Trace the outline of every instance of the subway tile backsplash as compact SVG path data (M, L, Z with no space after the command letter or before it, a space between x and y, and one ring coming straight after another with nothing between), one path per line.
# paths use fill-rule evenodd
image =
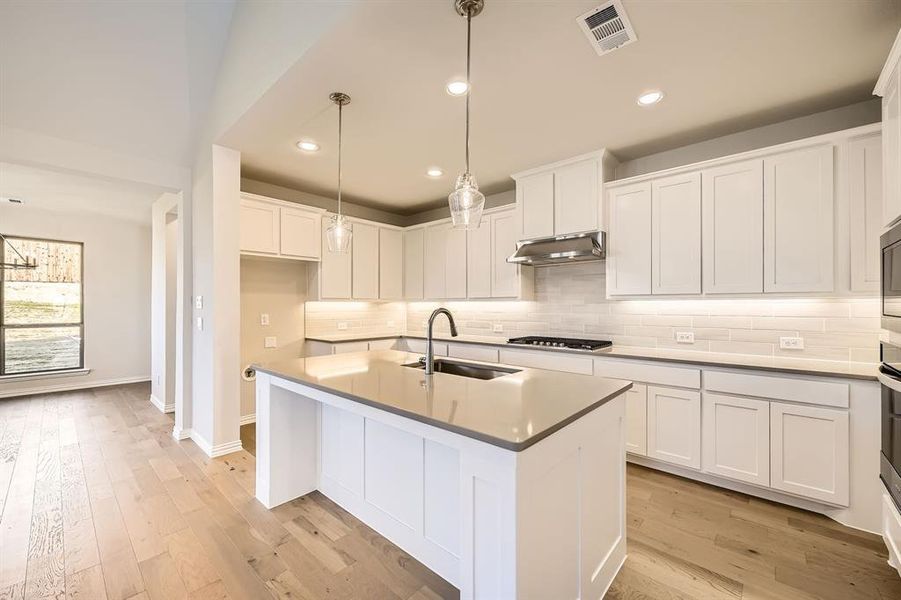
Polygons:
M404 332L423 335L425 321L436 306L443 305L452 310L461 335L505 338L524 335L561 335L608 339L618 345L677 348L691 350L877 363L880 332L878 297L830 298L716 298L613 300L605 299L605 262L590 262L535 269L535 301L467 301L391 303L331 302L310 302L306 309L306 331L308 336L344 334L387 335ZM804 350L780 350L779 337L804 337ZM693 332L694 344L676 344L676 332ZM446 319L436 321L436 330L443 334L449 333ZM339 331L337 323L347 323L347 329ZM493 331L498 324L502 332Z

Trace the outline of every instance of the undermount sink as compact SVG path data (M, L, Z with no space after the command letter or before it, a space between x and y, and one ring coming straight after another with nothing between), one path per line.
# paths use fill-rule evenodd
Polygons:
M493 367L440 359L434 360L434 372L441 373L483 380L490 380L507 375L520 372L520 370L502 367ZM424 369L425 365L424 359L414 363L405 364L402 366L414 368Z

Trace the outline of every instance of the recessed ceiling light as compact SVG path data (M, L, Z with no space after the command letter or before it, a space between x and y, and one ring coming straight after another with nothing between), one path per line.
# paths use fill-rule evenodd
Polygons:
M426 172L427 176L434 178L439 178L444 174L443 170L437 167L430 167Z
M664 96L664 92L657 90L646 92L638 96L637 103L641 106L651 106L661 101Z
M446 87L447 93L453 96L460 96L464 95L468 92L469 88L469 84L464 80L455 80L448 83Z
M302 140L297 143L297 147L301 150L308 152L315 152L319 150L320 146L316 143L312 141L308 140Z

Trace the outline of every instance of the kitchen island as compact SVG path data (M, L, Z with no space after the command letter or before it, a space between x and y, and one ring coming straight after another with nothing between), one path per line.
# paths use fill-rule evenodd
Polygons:
M256 497L269 509L317 489L459 588L462 598L602 598L625 559L625 499L624 392L632 386L628 381L523 368L489 367L496 378L482 379L440 372L428 376L416 365L419 355L387 349L256 365L257 433Z

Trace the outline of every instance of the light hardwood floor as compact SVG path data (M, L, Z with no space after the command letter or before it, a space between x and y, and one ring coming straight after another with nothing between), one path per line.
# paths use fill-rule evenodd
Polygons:
M147 384L0 400L0 598L159 599L353 598L426 599L457 596L457 590L317 492L267 512L253 497L254 457L245 451L211 461L191 441L176 442L170 437L172 421L149 404ZM630 465L628 482L629 558L607 598L873 599L901 598L901 579L886 563L886 554L880 538L845 528L823 517ZM241 438L252 447L253 427L244 427Z

